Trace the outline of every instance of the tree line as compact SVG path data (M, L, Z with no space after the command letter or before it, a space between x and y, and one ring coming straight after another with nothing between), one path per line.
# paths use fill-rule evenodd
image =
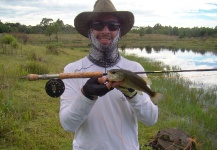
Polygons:
M167 26L163 26L159 23L158 23L153 26L155 27L149 27L151 26L145 27L133 27L135 28L131 30L132 33L136 33L140 35L140 36L144 36L146 34L161 34L168 35L179 36L179 38L190 37L217 37L217 25L215 28L201 27L186 28L180 27L182 28Z
M39 24L35 26L28 25L30 26L23 25L19 23L7 23L9 22L4 23L0 21L0 33L7 33L16 32L30 34L49 34L52 30L52 32L56 32L57 31L66 34L71 34L76 32L75 28L72 25L66 24L65 25L63 21L59 19L55 21L53 19L49 18L43 18Z
M16 32L30 34L44 34L50 37L51 37L52 34L56 35L57 42L58 40L58 33L69 34L77 33L76 29L71 25L67 24L63 24L65 23L63 21L59 19L55 21L53 19L49 18L43 18L39 24L35 26L29 26L23 25L19 23L2 23L0 20L0 33L12 33ZM151 26L143 27L136 27L134 26L132 30L129 32L132 33L138 34L142 37L146 34L159 34L170 35L179 36L180 38L189 37L217 37L217 25L215 28L201 27L186 28L180 27L182 28L167 26L162 26L159 22L152 27Z

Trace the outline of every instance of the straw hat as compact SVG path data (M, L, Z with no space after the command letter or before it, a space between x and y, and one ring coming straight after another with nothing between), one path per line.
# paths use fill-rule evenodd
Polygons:
M127 11L117 11L116 9L110 0L97 0L94 6L94 10L93 11L83 12L77 15L75 19L74 20L74 24L77 31L82 35L88 38L88 34L89 28L88 24L94 16L97 16L103 14L109 14L117 16L120 20L121 28L120 27L121 36L125 35L132 27L134 23L134 16L131 12Z

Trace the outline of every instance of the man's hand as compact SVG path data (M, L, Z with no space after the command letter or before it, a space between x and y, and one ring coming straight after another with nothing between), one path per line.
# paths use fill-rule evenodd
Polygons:
M121 86L123 83L123 81L118 81L120 82L109 82L106 84L108 88L109 87L116 88L117 89L123 93L126 97L131 99L132 98L137 94L137 91L131 88L128 88Z
M137 94L137 91L131 88L127 88L119 86L120 87L115 87L122 92L126 97L131 99L132 98Z
M108 79L104 78L93 77L89 79L85 84L81 90L84 95L90 99L94 100L95 98L96 100L97 96L102 96L106 94L108 92L113 89L112 86L108 85L108 87L105 83L108 81L106 80Z

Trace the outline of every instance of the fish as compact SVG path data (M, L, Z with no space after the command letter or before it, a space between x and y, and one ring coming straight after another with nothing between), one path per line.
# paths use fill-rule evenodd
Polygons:
M158 102L164 98L164 95L162 94L151 90L148 85L152 84L151 83L151 81L146 77L142 77L133 72L129 71L130 70L120 69L113 69L109 70L107 75L108 79L108 81L117 82L123 82L123 84L121 84L121 87L126 88L130 88L136 90L138 94L140 91L140 93L144 92L150 96L152 102L157 105Z

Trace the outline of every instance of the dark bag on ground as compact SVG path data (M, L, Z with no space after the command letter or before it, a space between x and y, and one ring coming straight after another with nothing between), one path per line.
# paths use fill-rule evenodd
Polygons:
M168 128L158 131L158 132L153 141L148 144L149 147L150 145L153 149L154 150L189 150L196 150L196 141L192 138L184 131L178 129L172 128Z

